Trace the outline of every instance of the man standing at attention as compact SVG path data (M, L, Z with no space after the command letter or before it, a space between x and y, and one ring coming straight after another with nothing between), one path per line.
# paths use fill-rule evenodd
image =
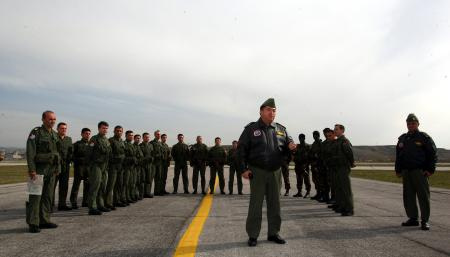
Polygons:
M189 184L188 175L188 168L187 163L189 160L189 149L188 145L184 143L184 134L178 134L177 138L179 142L172 147L171 154L175 162L174 174L173 183L173 187L174 189L173 194L177 194L179 178L181 172L182 177L184 193L187 194L189 193L188 188Z
M208 155L208 161L210 168L210 194L214 194L215 187L216 175L218 175L219 179L219 185L221 194L225 194L224 187L225 189L224 170L224 164L226 163L227 157L226 151L222 145L221 147L221 138L216 136L215 141L215 145L209 150Z
M238 151L239 169L245 179L250 179L250 199L249 210L246 225L246 230L249 237L248 245L252 247L257 245L257 239L259 235L261 227L263 202L265 197L267 204L268 232L268 240L280 244L284 244L287 242L280 237L279 233L281 226L280 203L280 192L281 166L285 157L292 154L290 152L296 149L296 145L288 134L285 127L275 122L276 110L274 98L270 98L263 103L260 107L260 117L258 121L248 124L245 128L240 137L238 145Z
M229 175L229 194L231 195L233 194L234 180L235 173L237 178L238 194L240 195L244 194L242 192L243 186L242 179L242 175L237 169L238 164L237 159L237 147L238 143L236 140L232 142L232 148L229 150L228 155Z
M73 146L71 137L67 136L67 124L63 122L59 122L57 126L58 139L57 146L58 151L60 155L61 167L61 173L56 176L54 193L56 189L56 184L59 184L58 193L59 194L58 201L58 211L68 211L72 209L67 205L66 201L68 193L70 172L70 165L72 161L73 153ZM53 195L53 203L55 198L55 192Z
M208 147L202 143L202 136L197 136L196 140L196 144L192 145L190 151L190 164L193 168L193 174L192 178L193 188L194 189L193 194L197 194L198 182L199 174L200 172L201 184L201 191L204 196L206 193L205 186L206 188L206 179L205 177L206 165L208 157Z
M421 230L430 230L429 220L430 214L430 191L428 179L435 171L437 160L436 146L432 138L424 132L419 131L419 119L413 114L409 114L406 121L407 123L408 132L400 136L396 148L396 157L395 170L398 177L402 177L403 181L403 195L404 207L409 220L402 223L402 226L418 226L418 211L416 197L419 203L421 215Z
M43 175L43 185L41 195L29 195L28 203L26 201L26 221L29 226L29 232L34 233L39 233L41 229L51 229L58 226L50 221L50 215L52 208L52 202L54 189L55 177L61 170L59 154L57 148L58 135L53 129L56 122L56 116L54 112L50 111L45 111L42 115L42 126L34 128L30 133L27 141L26 152L29 177L33 180L37 179L37 175Z
M89 143L91 132L89 128L83 128L81 132L81 140L74 143L73 148L74 178L70 198L72 209L78 209L77 199L78 197L78 191L82 180L83 182L83 192L82 207L87 207L87 202L89 189L88 176L89 168L90 152L91 148L89 145Z
M163 194L169 194L166 190L166 184L168 173L168 168L170 167L170 163L171 159L170 149L167 143L167 135L162 133L161 137L161 141L162 161L161 186L161 190Z

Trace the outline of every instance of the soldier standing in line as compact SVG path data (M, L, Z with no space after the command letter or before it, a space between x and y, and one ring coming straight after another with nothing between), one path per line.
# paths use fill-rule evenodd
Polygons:
M134 188L133 179L135 165L137 164L137 160L134 146L133 145L134 134L132 130L125 131L125 140L124 144L125 148L125 158L123 163L124 175L124 183L122 201L127 204L134 203L136 202L132 197L131 193Z
M153 182L154 176L154 171L152 167L153 157L153 146L150 142L150 134L146 132L144 133L143 134L143 141L140 145L144 158L143 158L144 180L144 198L153 198L152 189Z
M164 194L169 194L166 190L166 184L168 173L168 169L170 166L171 158L170 149L167 143L167 135L162 133L161 138L161 143L162 149L161 147L162 153L162 172L161 176L162 182L161 181L162 189L161 187L163 195Z
M224 164L226 163L227 155L225 150L221 144L221 138L216 136L215 141L215 145L209 150L208 155L208 163L210 167L210 194L214 194L216 175L218 175L219 179L219 183L221 194L225 194L224 187L225 189L224 169Z
M91 149L89 145L90 136L91 132L89 128L83 128L81 132L81 140L74 143L73 148L74 175L74 178L70 198L72 209L78 209L77 201L79 188L82 180L83 182L83 192L82 207L87 207L87 203L89 188L88 176L89 170L89 161L91 153L90 152Z
M305 143L305 134L299 134L299 138L300 144L298 144L295 153L294 151L294 156L295 170L297 182L297 194L294 195L294 197L302 197L302 189L304 183L306 191L304 198L308 197L310 193L311 188L309 172L310 172L309 165L309 157L310 145Z
M333 162L335 163L337 184L336 192L339 200L338 207L336 211L341 213L342 216L353 216L354 214L353 194L352 192L350 176L351 168L355 167L353 151L352 150L352 145L349 141L344 134L345 130L344 126L340 124L336 124L334 130L337 137L334 147Z
M144 171L145 173L144 166L144 156L142 150L140 146L141 140L141 135L137 134L134 137L134 144L136 152L138 162L136 166L136 177L135 182L136 180L135 187L136 185L135 196L136 200L142 200L144 197Z
M163 159L163 154L162 143L160 142L161 134L159 130L158 130L154 132L154 140L151 141L152 144L154 149L154 155L153 168L155 172L154 185L155 183L154 194L156 196L160 196L164 195L164 188L163 188L165 183L162 172Z
M173 183L173 187L174 189L173 194L177 194L179 178L181 172L182 177L184 193L189 195L188 186L189 188L188 170L188 166L187 162L189 161L189 149L188 145L184 143L184 134L178 134L177 139L178 139L178 143L172 146L171 155L175 163Z
M60 171L61 165L59 154L57 148L58 135L53 129L56 122L56 116L54 112L50 111L45 111L42 115L42 126L34 128L30 133L27 141L26 152L28 169L28 173L31 180L36 180L36 175L43 175L43 185L41 195L36 195L30 194L26 206L26 221L29 226L29 232L34 233L39 233L41 229L51 229L58 226L50 221L50 215L53 204L52 202L54 189L55 177Z
M206 193L206 180L205 175L207 163L208 155L208 147L202 143L202 137L198 135L196 139L196 143L190 147L190 166L193 167L193 174L192 178L193 188L194 189L193 194L197 194L198 183L199 173L201 180L201 191L204 196Z
M110 157L111 151L111 147L109 142L106 136L108 131L109 126L107 122L103 121L98 123L98 134L92 137L89 144L91 148L91 163L89 177L90 186L89 191L88 208L89 206L89 215L100 215L104 212L108 212L111 210L104 206L103 198L106 190L106 186L108 179L107 167Z
M108 139L111 146L111 154L109 163L108 168L108 180L104 197L105 207L114 210L118 207L126 207L120 200L121 189L123 182L123 169L122 167L125 156L125 148L124 143L122 139L123 129L121 126L115 126L114 131L114 136Z
M311 169L312 179L314 183L316 191L316 195L310 198L313 200L320 200L322 195L322 190L320 182L321 168L321 161L320 157L321 145L322 141L320 138L320 134L318 131L314 131L313 134L314 141L310 148L309 155L309 161Z
M242 175L237 169L238 164L237 155L237 149L238 143L235 139L232 143L232 147L228 152L228 162L227 160L229 167L229 194L232 195L233 193L234 181L234 177L236 173L238 190L238 194L241 195L243 194L242 191L243 190Z
M57 184L59 185L58 190L58 211L68 211L72 209L67 205L66 201L68 193L69 182L70 172L70 165L72 161L73 151L73 145L71 137L67 136L67 123L61 122L57 125L58 137L57 148L60 155L61 167L61 173L56 176L54 193L56 189ZM55 202L55 193L53 195L53 202Z

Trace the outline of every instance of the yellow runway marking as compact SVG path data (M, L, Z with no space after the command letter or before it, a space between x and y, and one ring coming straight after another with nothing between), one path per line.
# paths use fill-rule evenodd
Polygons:
M204 225L209 215L213 200L213 195L209 193L203 198L199 208L194 218L185 232L180 241L178 245L174 254L174 257L194 257L197 249L198 241ZM216 176L215 187L216 189L218 184L218 179Z

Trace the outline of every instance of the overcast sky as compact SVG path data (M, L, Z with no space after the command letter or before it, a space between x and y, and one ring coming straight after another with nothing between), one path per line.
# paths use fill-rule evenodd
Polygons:
M450 100L450 1L444 0L308 1L242 1L190 1L186 0L136 1L40 1L0 0L0 146L24 146L28 134L32 128L41 124L40 115L46 109L54 110L59 121L69 122L69 134L77 141L82 127L90 127L95 131L98 120L106 120L113 126L119 124L138 133L159 129L168 134L170 143L175 143L176 134L184 132L187 143L193 142L196 135L203 135L207 144L212 144L214 136L221 136L226 144L238 138L245 125L259 117L259 105L268 98L275 97L278 110L277 121L286 126L295 139L300 132L306 133L308 143L312 140L312 131L342 123L347 126L347 135L354 145L368 145L395 144L398 136L405 131L405 119L409 112L415 112L421 121L421 128L433 137L438 147L450 148Z

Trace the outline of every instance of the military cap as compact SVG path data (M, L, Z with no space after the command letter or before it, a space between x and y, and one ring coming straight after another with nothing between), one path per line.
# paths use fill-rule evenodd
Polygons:
M408 122L419 122L419 121L416 115L412 113L410 114L409 114L406 120Z
M275 103L275 102L274 98L270 98L266 100L260 107L260 109L262 109L267 106L272 108L276 108Z

